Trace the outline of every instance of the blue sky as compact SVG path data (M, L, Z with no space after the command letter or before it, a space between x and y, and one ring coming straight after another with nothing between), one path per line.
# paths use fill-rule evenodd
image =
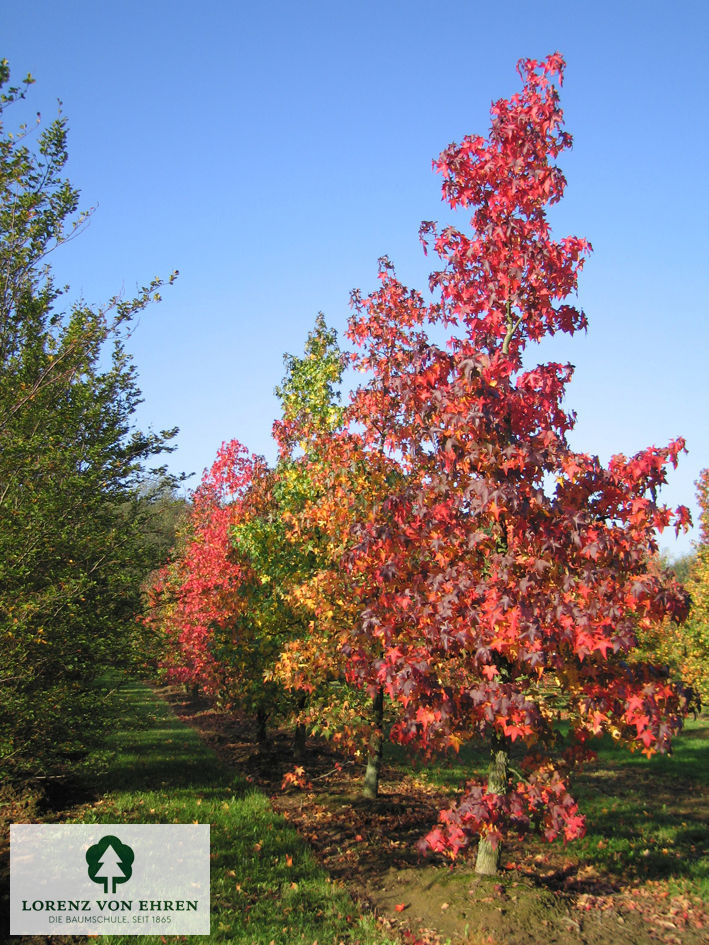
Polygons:
M94 0L23 0L0 11L1 48L17 79L29 71L37 78L28 105L51 121L60 97L70 125L70 177L95 212L86 233L53 256L57 276L94 304L179 268L180 278L146 314L131 341L145 400L137 420L144 426L182 428L172 468L200 474L224 439L235 438L272 459L271 424L278 411L272 388L281 380L283 352L299 353L318 310L341 332L345 325L351 288L374 289L377 257L387 253L404 282L424 290L429 267L417 241L418 222L445 216L431 161L451 140L488 130L490 102L518 90L515 61L559 50L568 61L562 101L575 149L562 160L569 189L552 216L556 234L588 237L595 250L582 275L578 300L591 322L588 335L546 343L538 355L577 365L567 402L579 414L572 445L603 459L684 436L690 449L664 492L666 502L689 504L695 514L694 479L709 464L707 275L708 235L706 68L709 10L705 2L522 2L390 0L243 3L238 0L182 4L160 0L99 3ZM690 549L689 538L661 540L674 555Z

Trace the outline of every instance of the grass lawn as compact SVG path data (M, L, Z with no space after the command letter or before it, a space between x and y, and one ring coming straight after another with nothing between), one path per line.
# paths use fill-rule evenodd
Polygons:
M639 752L633 753L608 737L597 742L598 759L575 777L573 792L587 820L587 836L567 847L567 852L589 866L637 881L662 880L669 882L670 891L695 893L709 902L709 833L707 797L709 789L709 716L687 719L682 733L673 743L672 756L656 755L649 759ZM448 764L432 763L420 774L425 782L445 790L456 789L475 772L483 778L487 762L485 752L469 749ZM536 856L541 849L560 849L559 845L550 846L539 843L533 845Z
M534 835L504 844L501 874L489 881L475 876L471 858L449 866L438 857L421 862L413 851L413 845L435 822L438 811L453 799L466 780L486 774L487 753L468 745L457 757L415 764L397 746L387 745L381 797L372 805L361 801L361 771L302 794L298 807L289 799L300 831L309 838L332 875L340 875L363 891L378 911L419 936L421 928L435 930L444 942L462 940L473 945L534 945L541 940L566 945L648 945L659 941L671 945L693 945L706 942L709 872L709 717L688 720L671 757L635 755L609 739L597 743L598 759L575 777L572 790L588 820L585 839L571 844L549 844ZM282 810L288 801L276 796L274 803Z
M649 759L639 754L630 754L608 739L602 743L597 763L579 778L579 804L587 814L587 834L577 845L577 855L587 862L637 881L658 880L666 882L671 892L694 893L709 903L709 807L707 800L709 785L709 718L687 721L684 732L675 740L672 756L655 756Z
M80 805L58 819L63 823L211 823L211 936L172 936L162 941L249 943L287 945L298 943L384 945L389 941L371 917L360 917L359 910L342 886L332 882L296 831L271 809L267 796L220 761L191 728L177 720L171 709L143 684L128 681L117 692L122 705L121 719L110 740L111 760L98 785L100 798ZM156 936L106 936L106 941L132 943L160 941ZM43 942L87 941L81 936L34 939ZM17 937L18 943L30 940Z

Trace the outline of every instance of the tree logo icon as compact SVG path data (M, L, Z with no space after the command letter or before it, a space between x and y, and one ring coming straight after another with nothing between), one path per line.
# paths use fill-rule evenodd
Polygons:
M115 893L117 884L125 883L132 876L132 866L134 859L134 853L131 847L121 842L116 836L106 835L86 851L86 860L88 864L88 874L91 880L97 883L103 883L105 894Z

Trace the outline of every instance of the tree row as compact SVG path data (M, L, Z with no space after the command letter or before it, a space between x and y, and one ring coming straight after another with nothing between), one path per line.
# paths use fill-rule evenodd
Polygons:
M571 146L558 98L565 64L557 53L542 61L520 61L521 90L493 104L488 137L472 135L448 147L433 164L442 177L444 202L470 219L466 228L423 223L419 236L435 264L426 295L401 284L389 259L380 259L378 288L366 297L354 292L345 353L320 315L300 357L286 356L286 376L277 391L282 413L274 428L279 460L271 466L236 441L225 443L198 489L173 558L151 583L144 633L167 646L164 664L173 678L201 687L224 705L253 711L264 739L268 718L291 717L300 747L306 731L324 734L367 759L364 793L376 795L385 737L425 753L458 751L464 743L485 741L491 754L486 783L469 782L421 846L453 855L477 841L477 871L496 872L504 836L532 829L569 840L584 834L584 819L572 794L572 771L593 756L593 740L604 733L648 755L668 750L687 713L696 707L701 673L647 657L688 617L689 595L658 558L657 533L689 526L689 511L663 506L657 494L685 447L682 439L604 463L568 443L575 417L563 404L572 365L533 362L534 344L563 331L571 335L587 327L586 315L570 302L590 245L579 237L553 238L547 209L562 198L566 182L556 159ZM350 376L352 390L343 405L340 390ZM689 671L695 690L680 679L679 667Z

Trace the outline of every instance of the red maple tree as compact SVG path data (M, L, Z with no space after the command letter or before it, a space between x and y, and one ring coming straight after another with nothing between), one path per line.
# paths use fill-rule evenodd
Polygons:
M401 710L391 736L431 751L482 738L491 746L488 783L469 783L456 806L444 812L426 840L427 847L454 855L476 837L479 841L477 870L490 873L499 867L500 842L507 833L540 826L547 839L581 837L585 822L568 788L572 766L590 756L589 739L606 732L649 754L667 749L691 704L691 694L660 669L636 660L637 629L668 616L683 619L687 600L678 584L652 566L657 531L689 522L684 506L674 512L657 502L657 491L685 446L681 440L603 465L597 457L572 451L566 438L575 421L562 402L573 367L555 362L529 367L524 357L531 341L587 327L584 313L568 302L590 244L576 236L553 240L546 212L563 194L566 179L554 160L571 145L558 100L565 61L556 53L542 61L521 60L522 91L493 105L489 137L470 136L446 149L436 163L448 205L472 211L472 232L422 224L422 240L442 261L432 278L433 303L400 284L386 258L380 263L380 289L364 299L357 295L348 335L360 348L357 362L371 377L356 393L347 419L371 456L392 466L390 494L354 529L344 564L361 604L359 618L342 631L348 677L374 692L379 685ZM434 343L443 326L449 336L444 346Z

